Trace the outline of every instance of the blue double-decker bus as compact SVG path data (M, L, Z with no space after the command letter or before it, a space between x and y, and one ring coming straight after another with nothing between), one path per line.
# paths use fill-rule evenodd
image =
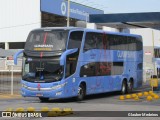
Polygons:
M18 55L23 53L23 59L22 76L21 85L22 83L21 92L22 96L27 97L38 97L42 101L46 101L52 98L62 98L75 97L79 100L83 100L86 95L109 92L114 91L119 91L123 94L130 92L135 88L142 86L143 72L143 51L142 36L136 35L123 33L105 32L107 31L89 29L72 27L52 27L50 28L44 28L32 30L29 34L25 46L24 50L19 52L14 56L16 65Z

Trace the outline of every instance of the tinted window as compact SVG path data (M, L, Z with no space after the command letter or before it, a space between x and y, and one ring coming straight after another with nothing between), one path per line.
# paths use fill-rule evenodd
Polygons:
M91 32L87 32L89 33L86 33L84 49L84 51L86 51L90 49L102 49L119 50L126 50L131 51L142 50L142 43L140 39L134 37L118 35L109 34L99 33Z
M84 50L95 49L106 49L107 41L107 39L105 35L101 33L88 32L86 35L85 40Z
M81 67L80 76L83 77L99 76L103 76L114 75L121 75L123 71L123 62L94 62L86 64Z
M141 38L136 38L137 44L136 43L137 49L138 50L142 50L143 48L143 44Z
M143 68L143 64L141 63L140 62L137 66L137 70L142 70Z
M138 43L134 37L130 37L126 38L128 39L128 50L132 51L137 50L137 43Z
M69 49L76 48L80 48L83 35L83 31L73 31L75 32L71 32L69 39L68 48Z
M89 63L81 67L81 69L80 76L83 77L96 76L96 63L92 62L94 63Z
M25 50L40 51L49 51L60 50L64 50L65 48L67 38L68 34L68 31L62 30L45 31L41 30L35 30L37 31L32 31L29 35L26 42L25 46Z
M114 50L127 50L128 49L127 38L126 36L114 35L108 35L109 47L109 49Z
M155 58L160 58L160 49L154 49Z

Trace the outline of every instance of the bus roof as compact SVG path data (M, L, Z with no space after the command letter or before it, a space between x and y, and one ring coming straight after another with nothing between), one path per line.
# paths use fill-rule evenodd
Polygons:
M41 28L34 29L31 31L42 30L77 30L75 29L80 30L78 29L84 30L84 28L76 27L45 27Z
M116 32L108 31L93 29L86 28L76 27L43 27L45 28L40 28L32 30L32 31L41 30L47 30L45 31L50 30L82 30L86 32L91 32L106 33L116 35L128 36L140 38L142 37L139 35L127 33Z
M92 29L85 28L86 33L87 32L91 31L89 32L97 32L102 33L106 33L114 35L117 35L128 36L141 38L141 35L134 34L126 33L118 32L106 31L102 30Z

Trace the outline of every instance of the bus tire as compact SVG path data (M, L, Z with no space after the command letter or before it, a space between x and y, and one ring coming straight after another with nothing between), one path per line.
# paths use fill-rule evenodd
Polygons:
M81 83L78 89L78 92L77 101L82 101L84 98L86 93L86 89L85 85Z
M127 83L124 79L122 85L121 90L121 94L126 94L127 92Z
M127 91L129 93L131 93L133 90L133 80L130 80L127 86L128 86Z
M50 99L49 98L39 97L39 100L42 102L46 102Z

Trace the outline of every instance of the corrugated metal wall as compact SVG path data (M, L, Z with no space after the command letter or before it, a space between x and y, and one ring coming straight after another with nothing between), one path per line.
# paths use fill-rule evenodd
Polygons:
M0 0L0 42L22 42L26 41L27 36L30 30L31 30L35 28L39 28L41 25L40 8L40 0Z

